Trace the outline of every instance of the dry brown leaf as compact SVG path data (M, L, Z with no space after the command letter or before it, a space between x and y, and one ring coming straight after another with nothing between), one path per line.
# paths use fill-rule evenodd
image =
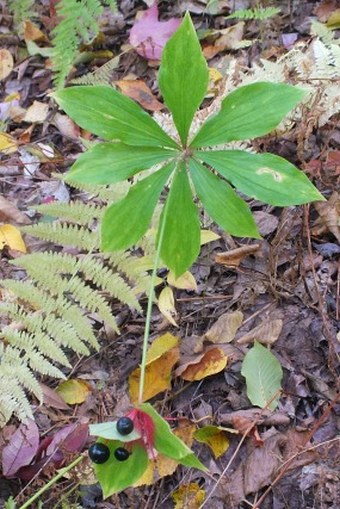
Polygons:
M238 267L245 256L253 253L259 250L261 244L252 244L250 245L246 245L239 248L233 249L229 251L218 253L215 257L215 261L228 267Z
M48 42L48 39L44 33L34 24L31 21L27 20L23 22L24 32L24 37L25 41L44 42Z
M322 233L326 228L334 235L336 239L340 242L340 195L338 192L334 191L329 199L325 202L315 202L314 205L320 216L319 220L314 225L323 224L323 229L317 233ZM315 228L313 228L313 232L316 233Z
M203 50L203 53L206 59L210 60L212 58L217 54L228 49L232 49L237 48L243 37L245 23L242 21L234 25L218 31L220 35L214 42L214 44L205 46Z
M214 346L202 354L187 362L186 362L177 368L175 374L185 380L190 381L197 381L220 372L226 367L228 358L222 349Z
M53 119L53 123L57 128L63 137L64 136L72 140L78 140L80 136L80 128L66 115L60 114L62 113L57 112Z
M12 55L7 49L0 49L0 80L3 80L7 78L12 71L13 69L14 63Z
M41 390L42 388L43 396L43 402L44 406L45 406L62 410L69 410L70 408L61 397L55 390L42 383L39 383Z
M2 195L0 195L0 221L11 220L17 223L22 224L30 224L31 220L14 205L10 202Z
M123 94L133 99L137 102L144 108L150 111L159 111L164 109L164 105L158 101L150 89L143 80L120 80L115 82L115 83L120 89Z
M283 325L283 321L280 319L276 319L272 320L270 319L264 321L246 334L239 338L237 341L238 344L246 344L254 342L255 340L265 345L272 345L278 338L282 330Z
M48 113L49 108L48 104L37 101L34 101L32 105L27 109L25 116L23 120L26 122L38 123L42 123L46 120Z
M234 338L237 331L241 325L243 321L243 313L240 311L235 311L233 312L228 312L219 317L213 326L208 330L203 338L213 343L226 343L231 342Z

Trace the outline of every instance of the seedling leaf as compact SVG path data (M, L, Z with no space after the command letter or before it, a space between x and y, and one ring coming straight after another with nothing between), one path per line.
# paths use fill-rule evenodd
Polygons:
M282 368L276 357L266 348L262 346L259 342L255 342L254 346L247 353L243 361L241 373L246 379L247 395L252 404L262 408L267 407L273 411L278 405L279 393L281 386L281 382L283 374Z

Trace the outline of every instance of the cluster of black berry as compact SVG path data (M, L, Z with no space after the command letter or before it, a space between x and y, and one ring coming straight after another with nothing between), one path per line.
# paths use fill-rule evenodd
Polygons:
M97 464L102 464L106 462L109 458L110 454L109 448L103 443L94 443L89 449L89 456L92 461ZM121 417L117 422L116 426L119 433L123 436L130 434L134 430L134 425L132 421L129 417ZM118 447L114 452L115 458L119 461L124 461L128 459L131 453L126 449L122 447Z

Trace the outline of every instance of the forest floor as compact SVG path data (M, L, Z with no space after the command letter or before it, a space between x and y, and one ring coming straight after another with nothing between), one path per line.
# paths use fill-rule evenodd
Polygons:
M179 418L179 423L211 424L234 428L239 434L225 433L230 446L218 459L206 445L194 441L193 449L209 469L208 474L179 467L172 475L163 477L153 484L129 489L102 502L99 485L82 483L85 474L60 480L41 497L45 508L190 508L202 507L198 493L204 492L205 508L318 509L339 507L340 494L339 443L336 439L339 431L338 379L340 332L340 246L340 138L336 115L319 128L315 118L310 129L303 121L285 135L274 134L256 141L255 150L271 152L285 157L304 171L328 201L324 209L311 205L283 209L252 202L251 206L263 238L259 241L230 238L207 221L208 228L219 234L220 238L203 246L200 257L191 270L197 284L197 291L175 289L176 327L168 322L155 305L152 317L151 338L170 332L181 340L181 354L186 361L200 354L208 336L223 335L223 318L235 311L243 312L242 322L234 338L219 345L229 357L224 371L191 383L174 376L171 388L151 400L162 415ZM39 220L33 206L53 200L68 201L85 195L64 185L53 173L64 173L82 150L82 137L89 137L58 111L49 94L53 88L52 75L48 60L40 55L28 56L24 38L16 34L4 2L0 45L11 52L15 63L12 72L1 81L2 101L11 94L18 94L20 107L27 115L20 123L8 118L3 124L8 135L17 142L15 150L0 155L0 198L7 200L5 207L0 201L0 222L17 226ZM47 377L43 380L46 398L40 407L33 400L35 421L42 437L51 436L73 423L101 422L123 414L129 406L128 377L140 362L145 318L112 300L113 313L118 316L121 335L117 336L100 323L95 323L102 349L88 357L73 357L73 371L64 371L69 378L87 381L89 389L81 404L63 404L54 391L59 383ZM275 2L282 12L266 21L246 21L216 45L212 39L201 39L209 65L222 74L232 56L241 68L251 68L265 58L274 62L289 50L291 44L311 41L310 18L325 22L337 6L337 1L324 1ZM80 59L70 78L78 77L96 69L112 56L122 53L112 74L112 82L124 91L123 79L142 80L149 89L136 85L135 98L151 112L165 111L156 84L157 65L128 48L128 34L138 12L146 8L148 2L123 0L119 3L119 12L103 18L101 36L93 47L84 49L93 56ZM244 354L259 333L283 366L283 394L274 413L251 406L240 366ZM159 2L160 19L180 18L188 8L199 33L235 26L239 20L225 20L235 2L215 2L215 12L208 14L204 0ZM10 495L17 497L18 507L55 475L55 464L46 464L27 477L14 474L10 478L0 477L0 507ZM5 246L1 251L0 278L23 278L26 274L8 262L21 254L15 247ZM35 2L38 15L34 22L49 40L54 22L47 1ZM50 243L24 235L27 252L42 251L52 247ZM174 503L173 494L182 485L193 487L192 501ZM14 418L0 432L0 451L7 444L18 425ZM53 147L54 158L46 162L38 154L48 146ZM235 49L236 39L257 40L248 47ZM248 8L249 2L236 2L238 8ZM207 104L219 91L218 82ZM146 296L141 296L142 307L146 311ZM247 435L239 448L241 436L248 429ZM24 149L36 146L36 153Z

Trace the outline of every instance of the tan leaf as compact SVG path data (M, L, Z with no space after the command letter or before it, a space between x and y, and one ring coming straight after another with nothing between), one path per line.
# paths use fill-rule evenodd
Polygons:
M0 49L0 80L3 80L9 76L13 69L14 63L12 55L7 49Z
M336 239L340 242L340 194L334 191L329 199L325 202L315 202L314 205L320 216L319 220L316 224L320 223L334 235Z
M283 322L281 319L276 319L272 320L270 319L264 321L246 334L237 340L237 344L244 344L253 343L255 340L265 345L272 345L278 338L282 330Z
M179 327L174 318L178 315L175 308L175 305L173 291L170 287L165 287L161 292L158 299L158 306L160 311L167 320L174 326Z
M7 200L4 196L0 195L0 221L8 220L12 220L17 223L26 224L30 224L32 221L13 204Z
M16 152L16 151L18 147L18 142L13 137L8 134L2 132L1 134L0 132L0 152L2 152L5 154L10 154Z
M48 104L37 101L34 101L32 105L27 109L25 116L23 120L26 122L38 123L42 123L46 120L48 113L49 108Z
M84 380L80 379L72 379L64 381L60 384L56 390L57 392L66 403L71 405L80 404L84 402L92 391L91 385Z
M57 392L46 385L42 383L39 384L43 392L43 404L48 407L54 408L62 410L66 410L70 409L70 408Z
M238 267L245 256L252 254L260 248L260 244L252 244L250 245L246 245L226 252L218 253L215 257L216 263L220 263L229 267Z
M205 498L205 490L202 490L197 483L191 483L189 484L182 484L177 490L173 492L172 497L175 504L174 509L199 509L201 506Z
M54 116L53 123L57 128L63 137L64 136L72 140L79 140L80 134L80 128L66 115L62 114L58 112Z
M122 92L124 94L133 99L137 102L144 108L150 111L158 111L164 109L164 105L158 101L150 89L143 80L120 80L115 82Z
M188 271L184 272L180 277L176 278L174 273L170 270L167 276L167 280L168 284L176 288L185 290L190 291L197 291L197 284L195 279L193 275Z
M220 316L213 326L207 331L205 335L205 339L213 343L226 343L231 342L234 338L237 331L241 325L244 317L242 311L235 311L233 312L228 312Z
M194 381L201 380L207 377L220 372L227 366L227 357L223 350L217 347L213 347L194 359L187 362L176 369L176 376L179 376L183 379L189 381Z
M0 226L0 250L6 246L7 246L11 249L26 253L26 246L24 242L21 234L19 230L13 226L9 224L5 224Z
M34 24L31 21L27 20L23 22L24 32L24 38L26 42L29 41L39 41L48 42L48 39L42 31Z

